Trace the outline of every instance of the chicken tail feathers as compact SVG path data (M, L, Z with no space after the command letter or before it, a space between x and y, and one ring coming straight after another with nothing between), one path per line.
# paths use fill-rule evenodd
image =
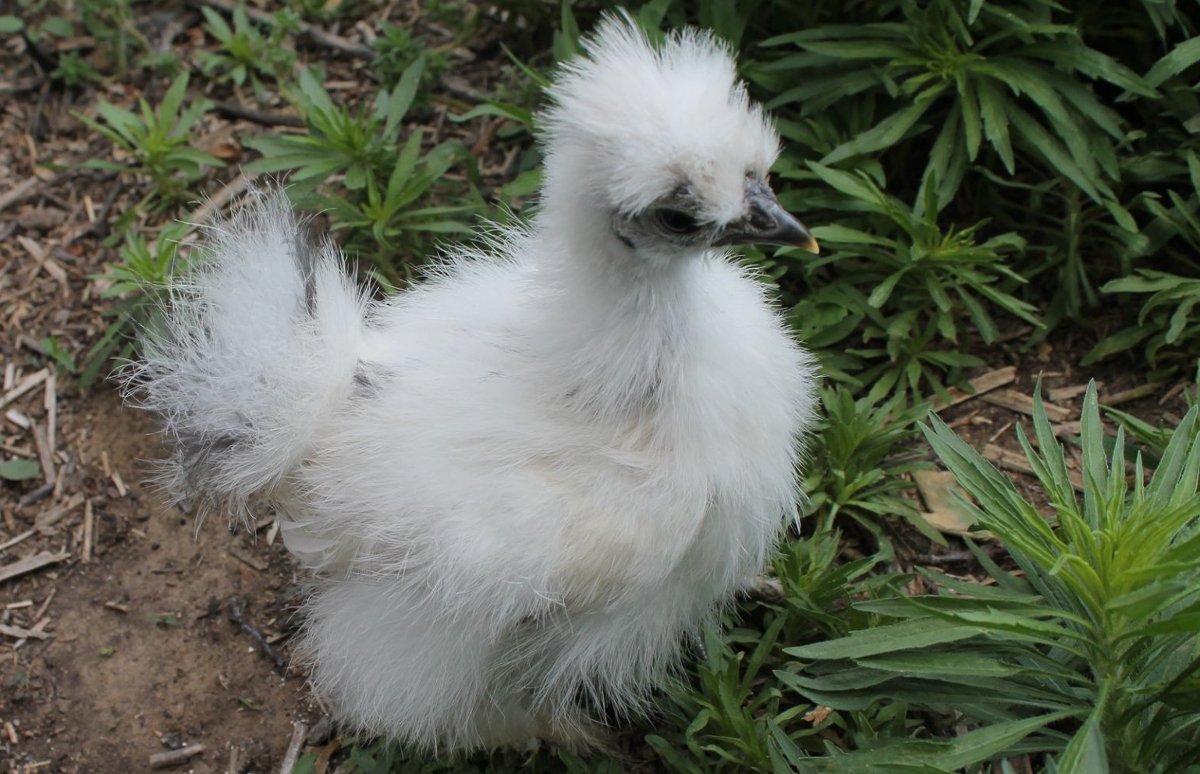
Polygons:
M171 454L157 477L173 497L207 509L220 508L247 519L250 500L279 486L290 469L309 453L322 428L352 392L360 352L367 300L344 270L340 252L331 244L314 244L282 192L260 194L231 219L213 228L209 244L194 269L171 283L168 304L157 323L142 332L143 361L130 364L121 375L127 399L160 415Z

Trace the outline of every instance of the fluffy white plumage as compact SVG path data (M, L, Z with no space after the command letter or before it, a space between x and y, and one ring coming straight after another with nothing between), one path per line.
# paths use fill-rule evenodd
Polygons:
M301 640L316 690L354 727L441 751L548 741L587 744L597 711L633 711L678 656L682 636L756 575L796 503L795 468L814 400L811 361L789 338L757 279L732 263L720 245L741 241L816 243L778 204L764 182L779 142L759 107L749 104L728 51L705 33L685 30L655 50L628 20L613 17L586 43L586 54L560 72L545 119L546 165L540 211L527 229L504 232L482 253L459 253L422 286L378 304L354 287L334 247L311 248L282 195L265 196L216 232L206 265L175 287L168 331L146 341L147 357L130 371L128 387L160 414L175 451L164 475L171 492L247 514L261 495L281 509L287 547L316 575Z

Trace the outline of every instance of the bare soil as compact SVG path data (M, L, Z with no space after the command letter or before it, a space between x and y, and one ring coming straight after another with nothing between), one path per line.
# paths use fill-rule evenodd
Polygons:
M275 665L249 633L231 619L229 600L236 597L246 619L270 639L288 627L298 578L280 542L231 530L215 518L201 524L138 483L146 469L143 461L157 453L148 418L123 407L112 392L105 390L64 405L59 448L70 449L77 461L61 474L66 480L60 498L4 513L22 535L43 515L82 494L93 506L92 560L84 561L84 506L76 506L57 524L3 553L5 561L46 550L69 552L68 560L0 585L6 623L49 633L47 640L5 641L12 648L0 662L0 716L12 726L0 758L8 757L8 771L119 772L146 770L151 755L200 743L207 749L188 765L193 772L227 772L231 755L236 755L240 771L268 771L277 767L296 718L313 723L319 716L302 676ZM105 475L102 455L107 455L110 475ZM124 495L113 479L123 480Z

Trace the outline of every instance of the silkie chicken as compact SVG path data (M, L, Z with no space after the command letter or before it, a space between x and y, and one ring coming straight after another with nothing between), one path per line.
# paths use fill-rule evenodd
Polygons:
M817 247L807 229L781 207L766 181L780 143L761 107L750 102L728 49L704 31L684 30L655 47L625 16L608 16L584 45L585 53L560 69L541 117L545 165L538 212L527 225L492 230L479 250L456 250L417 287L380 302L356 286L331 244L313 245L281 193L259 194L213 234L200 266L174 284L164 327L144 334L145 357L126 372L126 388L139 404L160 414L172 454L160 477L173 496L247 518L268 503L277 509L286 546L314 577L298 645L315 689L345 726L439 753L547 742L584 748L604 735L603 721L644 709L654 686L678 663L684 637L756 577L797 502L796 469L813 412L814 368L810 357L792 341L757 277L731 260L726 245L756 243Z

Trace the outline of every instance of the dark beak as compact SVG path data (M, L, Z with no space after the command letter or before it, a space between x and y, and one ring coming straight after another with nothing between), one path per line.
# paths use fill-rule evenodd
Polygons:
M800 221L782 208L775 195L767 185L757 180L749 180L746 185L745 192L747 207L746 216L725 226L717 235L713 245L752 244L765 244L798 247L812 253L819 253L819 247L817 241Z

